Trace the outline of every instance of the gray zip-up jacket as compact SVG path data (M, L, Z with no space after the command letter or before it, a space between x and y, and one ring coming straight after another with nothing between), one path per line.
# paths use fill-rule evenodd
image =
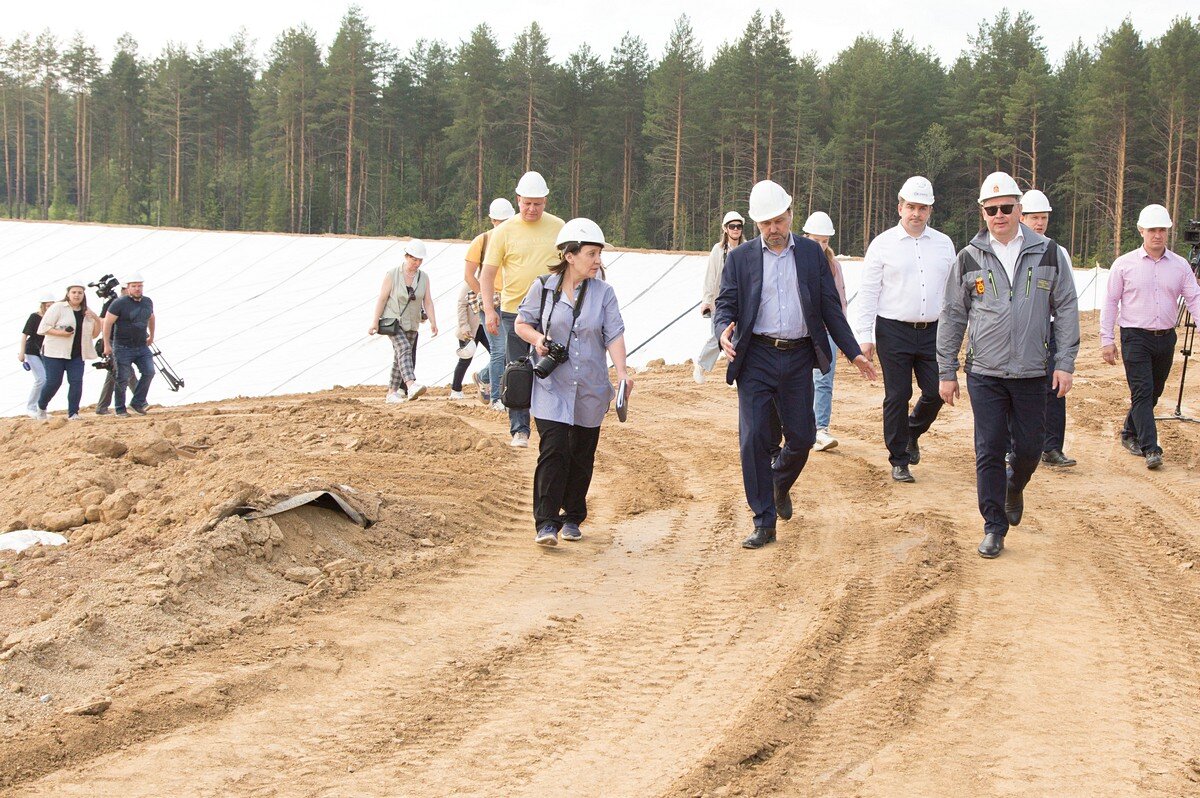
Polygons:
M1053 242L1021 224L1024 241L1014 272L1014 285L1010 285L1006 270L992 249L986 227L959 254L950 272L938 325L937 354L941 381L956 380L963 337L968 334L965 371L976 374L1004 378L1034 378L1048 374L1048 347L1052 315L1056 349L1053 370L1073 373L1080 340L1077 297L1069 258L1055 245L1047 258L1047 247Z

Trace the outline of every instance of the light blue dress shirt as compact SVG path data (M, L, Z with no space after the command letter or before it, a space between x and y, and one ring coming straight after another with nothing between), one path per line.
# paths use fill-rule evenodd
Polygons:
M803 315L799 293L796 262L794 255L795 241L789 232L788 244L780 255L768 249L764 239L760 239L763 255L763 268L762 291L758 315L752 332L774 338L795 340L809 336Z

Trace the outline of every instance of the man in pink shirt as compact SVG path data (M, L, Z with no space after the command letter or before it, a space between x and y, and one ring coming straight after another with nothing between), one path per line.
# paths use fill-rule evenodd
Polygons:
M1152 204L1143 209L1139 217L1137 228L1143 239L1143 246L1118 258L1111 267L1106 298L1100 317L1100 333L1103 359L1111 365L1116 365L1117 355L1114 340L1114 322L1121 327L1121 350L1131 395L1131 406L1121 434L1123 446L1136 456L1144 457L1148 468L1155 469L1162 465L1162 448L1158 445L1154 408L1163 391L1173 362L1180 297L1184 300L1193 317L1200 317L1200 286L1186 260L1166 247L1167 230L1173 225L1168 212L1162 205Z

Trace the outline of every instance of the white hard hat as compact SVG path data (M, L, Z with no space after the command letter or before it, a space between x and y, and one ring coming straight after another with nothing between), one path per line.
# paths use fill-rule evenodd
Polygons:
M1020 202L1022 209L1022 213L1048 213L1053 211L1047 196L1041 191L1036 189L1030 189L1021 198Z
M473 358L476 351L476 343L474 340L470 340L455 350L458 358L466 360Z
M427 257L427 251L425 243L419 239L413 237L405 246L403 250L405 254L422 261Z
M898 199L910 202L928 205L934 204L934 196L932 184L927 178L917 175L907 179L898 193Z
M518 182L515 192L517 196L528 198L539 198L546 197L549 193L549 189L545 180L539 172L533 171L524 173Z
M575 218L566 222L560 230L556 240L556 246L560 248L569 243L574 242L596 244L602 247L606 245L604 234L598 224L588 218Z
M121 285L126 286L132 283L144 283L144 280L140 272L135 271L127 275L125 280L121 281Z
M1143 208L1138 218L1137 227L1142 229L1161 228L1171 228L1173 225L1168 211L1164 206L1157 204L1152 204Z
M515 211L510 201L505 198L496 198L491 203L489 207L489 218L502 221L510 218L515 215Z
M781 185L771 180L766 180L756 183L752 188L749 199L749 215L755 222L765 222L775 218L790 210L792 202L792 198Z
M831 219L828 214L822 211L818 211L811 214L803 225L802 232L814 235L827 236L831 236L835 235L835 229Z
M51 290L44 290L39 297L39 304L53 303L59 300Z
M732 221L736 221L744 223L744 219L740 213L736 211L729 211L724 216L722 223L722 227L723 227Z
M986 200L999 197L1012 197L1020 199L1022 192L1014 179L1008 174L1004 172L994 172L987 176L981 186L978 201L980 205Z
M70 288L77 287L86 289L86 283L81 279L77 279L73 281L67 281L64 285L64 295Z

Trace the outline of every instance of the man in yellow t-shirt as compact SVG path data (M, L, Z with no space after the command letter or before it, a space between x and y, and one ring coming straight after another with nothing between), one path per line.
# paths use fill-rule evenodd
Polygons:
M465 256L464 279L468 290L477 298L481 291L480 277L482 272L482 264L493 229L514 216L516 212L509 200L505 198L495 198L489 206L489 217L492 228L476 236L469 245ZM473 380L493 410L505 410L500 401L500 380L504 367L504 337L498 332L488 332L485 325L484 332L488 343L489 363L473 375ZM498 294L493 291L493 304L498 303ZM479 297L477 309L482 309L484 302Z
M489 238L480 278L480 296L484 309L486 330L494 335L503 330L506 363L528 355L529 345L514 334L514 328L518 308L533 282L559 260L555 242L564 220L545 212L548 187L539 172L524 173L517 185L518 214L493 229ZM509 409L511 446L522 448L528 447L530 428L529 410ZM492 297L498 284L501 296L501 306L498 313Z

